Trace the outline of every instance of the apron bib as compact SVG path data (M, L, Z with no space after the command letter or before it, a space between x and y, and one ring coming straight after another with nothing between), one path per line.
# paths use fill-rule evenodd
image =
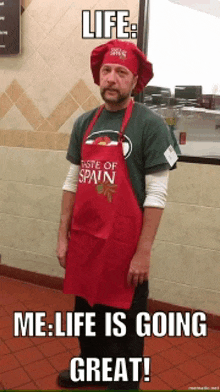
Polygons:
M135 253L142 227L142 212L132 189L123 153L122 145L123 133L132 113L133 101L131 99L124 116L117 145L104 146L99 144L85 144L86 140L103 109L104 105L100 107L85 133L82 148L82 158L77 191L74 205L70 237L66 261L66 272L64 282L64 293L71 294L85 298L92 307L96 303L126 309L130 308L135 288L127 284L127 276L131 260Z

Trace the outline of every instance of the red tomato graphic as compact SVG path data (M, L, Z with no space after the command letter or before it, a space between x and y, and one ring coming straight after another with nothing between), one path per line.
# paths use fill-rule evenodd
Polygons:
M94 144L105 145L106 145L110 144L111 140L110 138L106 136L101 136L103 137L99 137L94 140Z

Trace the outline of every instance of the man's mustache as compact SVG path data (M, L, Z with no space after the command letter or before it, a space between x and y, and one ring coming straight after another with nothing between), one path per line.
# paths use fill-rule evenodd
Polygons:
M105 91L110 91L117 92L118 94L118 90L113 88L105 87L107 88L103 88L103 93L107 92Z

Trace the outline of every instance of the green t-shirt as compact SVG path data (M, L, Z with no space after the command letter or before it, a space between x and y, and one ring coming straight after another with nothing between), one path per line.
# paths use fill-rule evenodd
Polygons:
M169 128L163 118L142 104L135 103L133 108L132 115L124 133L125 139L123 143L123 149L129 175L134 192L142 209L145 198L145 175L168 169L175 167L175 163L179 152L172 138ZM117 142L120 129L125 111L125 109L113 112L104 109L86 142L91 144L96 138L107 137L107 141L112 143ZM90 122L94 116L97 110L97 108L80 116L75 122L71 136L67 154L67 158L72 164L80 165L81 161L81 148L84 134Z

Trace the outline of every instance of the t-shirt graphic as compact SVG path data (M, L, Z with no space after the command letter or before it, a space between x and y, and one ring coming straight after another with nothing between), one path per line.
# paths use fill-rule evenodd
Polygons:
M114 146L118 144L118 142L119 132L112 130L100 130L102 131L94 132L90 135L89 136L86 141L86 144L102 145L108 147ZM127 159L130 155L132 151L132 143L130 138L126 135L124 135L124 141L122 142L123 152L124 158Z

